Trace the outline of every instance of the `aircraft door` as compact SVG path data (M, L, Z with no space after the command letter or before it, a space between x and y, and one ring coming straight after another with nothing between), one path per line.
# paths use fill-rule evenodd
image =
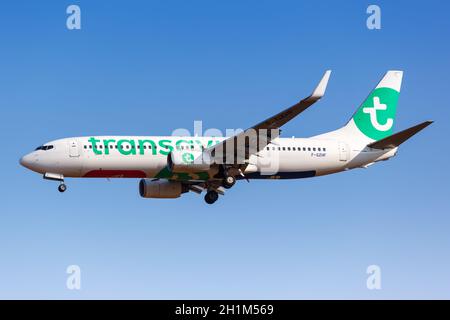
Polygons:
M72 157L79 157L80 155L78 143L76 140L73 140L69 141L69 156Z
M339 160L342 161L347 161L349 158L349 149L347 144L343 142L339 142Z

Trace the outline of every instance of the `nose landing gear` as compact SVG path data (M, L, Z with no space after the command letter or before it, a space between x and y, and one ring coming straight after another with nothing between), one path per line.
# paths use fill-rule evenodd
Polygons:
M62 193L66 191L67 190L67 186L64 183L64 177L62 174L46 173L43 176L43 178L47 180L58 181L60 182L60 185L58 187L58 191Z
M66 191L67 190L67 186L63 183L61 183L58 187L58 191L62 193Z

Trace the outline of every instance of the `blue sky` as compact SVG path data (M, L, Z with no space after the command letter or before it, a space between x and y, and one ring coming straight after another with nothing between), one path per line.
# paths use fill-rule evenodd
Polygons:
M0 103L3 177L0 192L0 298L148 298L155 299L240 298L291 299L318 298L450 298L450 221L448 157L449 119L448 89L450 84L449 3L442 1L377 1L382 13L382 30L372 31L366 28L368 1L258 1L15 1L3 3L0 15ZM175 201L140 199L137 180L69 179L67 192L59 195L56 183L42 180L40 176L19 166L18 159L38 145L57 138L84 135L167 135L177 128L193 128L193 120L202 120L204 128L247 128L308 95L327 68L334 70L324 99L284 127L283 135L305 137L337 128L344 124L388 68L405 70L395 129L399 130L431 118L437 122L401 147L398 157L372 167L320 178L288 181L262 181L240 182L213 206L206 205L201 197L191 193ZM72 3L81 6L82 30L69 31L66 27L66 7ZM66 289L66 267L73 264L81 266L82 290ZM382 290L366 289L366 267L373 264L381 266Z

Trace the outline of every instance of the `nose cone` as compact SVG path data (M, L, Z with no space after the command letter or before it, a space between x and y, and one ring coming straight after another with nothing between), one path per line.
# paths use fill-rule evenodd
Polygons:
M29 169L33 170L33 163L35 162L31 154L28 154L19 159L19 163L23 166Z

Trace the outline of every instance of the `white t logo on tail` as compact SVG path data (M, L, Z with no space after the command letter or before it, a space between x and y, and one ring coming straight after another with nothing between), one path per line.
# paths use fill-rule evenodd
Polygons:
M379 131L387 131L392 128L393 124L393 120L392 118L388 118L385 124L381 124L378 122L377 115L377 111L380 110L384 110L388 109L386 104L381 104L380 101L379 97L374 97L373 100L373 108L369 107L367 107L363 108L363 112L369 114L370 116L370 120L373 127Z

